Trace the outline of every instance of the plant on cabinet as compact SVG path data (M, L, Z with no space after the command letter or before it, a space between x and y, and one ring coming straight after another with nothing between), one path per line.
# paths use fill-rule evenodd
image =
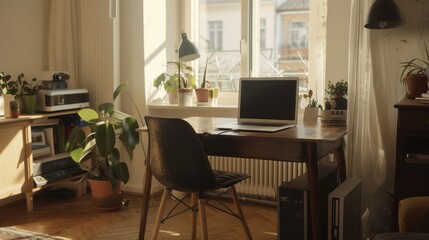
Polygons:
M121 143L127 153L130 160L132 160L135 147L139 141L139 136L136 130L138 127L138 121L132 116L115 109L113 103L108 102L100 104L97 111L90 108L81 109L78 113L82 120L87 123L90 130L90 134L85 134L84 127L77 126L73 128L69 136L66 147L74 161L80 164L82 168L87 171L87 176L93 196L93 201L95 208L103 210L115 210L120 208L122 204L122 196L120 192L120 184L129 182L129 170L126 162L121 159L120 152L115 143ZM127 85L122 82L116 89L113 95L113 102ZM106 196L101 196L99 190L102 185L107 191ZM91 167L88 167L85 161L92 160Z

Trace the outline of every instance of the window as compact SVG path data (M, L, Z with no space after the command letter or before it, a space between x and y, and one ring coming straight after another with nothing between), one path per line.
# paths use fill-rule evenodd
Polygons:
M308 31L306 22L291 22L290 31L290 47L293 48L308 48L307 41L307 39Z
M327 17L321 16L313 19L320 21L315 27L318 38L310 39L310 0L200 0L195 2L197 14L198 47L202 56L199 63L199 79L203 74L207 58L208 60L208 79L212 85L219 87L221 92L232 91L238 91L238 81L241 76L298 76L303 77L300 85L305 90L311 81L310 73L309 48L312 44L316 46L311 49L323 53L316 56L324 60L324 44L326 36L325 23ZM314 14L319 14L326 5L327 0L312 2L312 6L316 5L317 9ZM324 64L315 64L314 68L318 68L317 79L322 75Z
M266 18L261 18L260 21L260 33L259 37L260 41L260 48L262 49L266 48Z
M220 21L209 21L208 24L208 32L209 40L208 49L213 50L222 50L223 46L222 43L223 39L223 35L222 22Z

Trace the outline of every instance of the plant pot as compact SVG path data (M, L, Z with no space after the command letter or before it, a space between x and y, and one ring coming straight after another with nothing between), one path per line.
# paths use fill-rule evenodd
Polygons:
M178 104L178 92L176 91L172 92L170 92L168 93L169 101L170 104Z
M23 95L22 98L24 102L24 113L27 114L34 114L36 109L36 105L37 95Z
M20 114L19 103L19 102L15 100L16 101L11 101L9 104L12 119L13 118L18 118Z
M304 116L303 121L309 123L316 123L317 121L318 114L319 112L319 108L317 107L306 107L304 112Z
M197 102L202 103L208 103L209 89L205 88L199 88L195 89L195 90L197 101Z
M421 94L427 92L428 88L427 82L428 80L426 75L410 75L405 77L406 88L407 92L406 97L409 98L413 99L416 97L421 97Z
M179 106L192 106L192 97L193 89L179 89L178 92L178 102Z
M121 183L119 180L117 183L115 189L112 189L111 181L107 180L97 180L88 178L88 183L89 183L92 195L92 200L94 208L101 211L112 211L120 209L122 205L122 194L120 188Z
M208 100L210 105L213 106L217 106L218 102L218 100L219 88L217 87L213 87L215 88L209 88L208 95Z
M347 106L348 102L346 98L342 97L336 97L334 100L335 102L334 106L333 106L335 110L347 110Z
M4 116L7 117L12 117L11 111L10 108L10 102L14 101L15 100L15 96L10 94L5 94L4 96L3 94L4 108Z

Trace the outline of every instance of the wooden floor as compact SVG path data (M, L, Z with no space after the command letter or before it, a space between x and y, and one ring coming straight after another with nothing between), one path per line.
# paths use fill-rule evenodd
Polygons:
M126 196L126 199L130 200L129 205L122 207L119 211L103 213L92 208L89 195L67 199L61 199L52 194L42 193L34 197L34 213L27 213L24 202L0 210L0 227L10 226L69 239L128 239L137 239L138 235L141 211L141 200L134 196ZM276 207L242 201L241 204L254 240L272 240L277 239L276 230ZM239 221L228 215L207 207L207 217L209 238L219 240L246 239ZM169 220L162 224L158 239L190 239L191 224L189 211ZM145 234L146 240L150 238L160 200L160 196L151 197L147 230ZM166 213L169 209L168 206L172 206L176 201L170 199L167 203ZM223 200L228 206L233 207L231 200L225 199ZM197 239L200 239L199 228L197 224Z

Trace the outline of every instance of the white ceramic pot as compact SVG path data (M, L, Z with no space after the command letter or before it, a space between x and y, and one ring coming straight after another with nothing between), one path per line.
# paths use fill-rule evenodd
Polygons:
M319 108L317 107L306 107L304 112L304 116L303 121L306 122L312 123L316 123L317 121L319 110Z
M179 106L192 106L193 89L179 89L178 94L178 102Z
M10 108L10 102L15 100L15 96L10 94L5 94L4 96L3 94L4 104L4 116L7 117L12 117L11 111Z

